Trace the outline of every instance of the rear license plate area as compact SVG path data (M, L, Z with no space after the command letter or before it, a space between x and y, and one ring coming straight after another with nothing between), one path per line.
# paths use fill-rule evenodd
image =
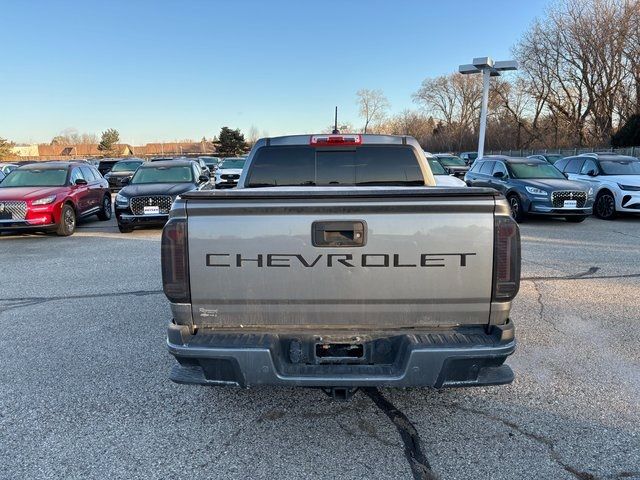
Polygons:
M334 362L341 363L352 361L358 362L363 360L365 356L365 352L364 345L360 343L316 343L315 348L315 356L318 361L324 363L330 363Z

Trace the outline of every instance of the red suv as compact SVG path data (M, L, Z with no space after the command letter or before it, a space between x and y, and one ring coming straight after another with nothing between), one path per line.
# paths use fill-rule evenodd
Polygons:
M108 183L94 167L86 163L66 162L48 162L25 165L12 171L0 184L0 232L10 230L55 231L58 235L67 236L74 233L78 219L96 214L100 220L109 220L112 214L111 197Z

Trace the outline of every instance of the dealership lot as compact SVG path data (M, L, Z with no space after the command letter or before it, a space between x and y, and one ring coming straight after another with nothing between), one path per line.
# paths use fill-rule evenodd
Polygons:
M138 230L123 236L114 222L84 222L72 238L37 235L0 237L0 327L0 478L498 478L640 478L640 219L628 217L609 222L589 218L580 225L557 220L531 220L522 224L523 282L512 313L517 329L519 349L508 361L517 375L511 386L476 389L431 391L417 389L359 393L348 403L333 402L320 391L270 388L247 390L180 386L166 380L174 361L165 350L165 328L170 316L167 302L160 290L159 230Z

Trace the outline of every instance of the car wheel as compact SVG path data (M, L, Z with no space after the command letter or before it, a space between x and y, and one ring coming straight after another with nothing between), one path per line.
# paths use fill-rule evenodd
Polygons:
M614 219L616 215L615 202L613 195L609 192L600 192L597 197L595 201L594 208L594 212L597 217L601 219L610 220Z
M508 200L511 211L511 215L514 220L519 223L524 219L524 214L521 201L519 197L516 194L508 196Z
M63 205L61 213L60 222L56 230L56 234L60 236L68 236L72 235L75 231L76 227L76 214L74 209L71 205L65 204L67 205Z
M118 224L118 228L121 233L130 233L132 232L134 228L129 226L124 226L120 224Z
M101 210L98 212L97 216L99 220L104 221L110 220L112 216L112 212L111 197L110 195L105 195L103 199Z
M586 220L587 216L569 216L565 217L565 219L567 222L574 223L580 223Z

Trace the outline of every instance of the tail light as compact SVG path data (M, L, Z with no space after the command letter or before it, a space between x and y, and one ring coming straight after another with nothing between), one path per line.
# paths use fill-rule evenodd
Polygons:
M351 134L349 135L317 135L311 136L310 145L321 146L346 145L362 145L362 136L359 134Z
M521 249L519 228L517 224L511 217L503 216L495 216L493 284L493 301L508 301L513 299L518 292L520 281L521 253Z
M187 223L186 219L172 219L165 226L162 233L161 246L161 258L163 287L166 297L173 303L190 303L190 292L187 239Z

